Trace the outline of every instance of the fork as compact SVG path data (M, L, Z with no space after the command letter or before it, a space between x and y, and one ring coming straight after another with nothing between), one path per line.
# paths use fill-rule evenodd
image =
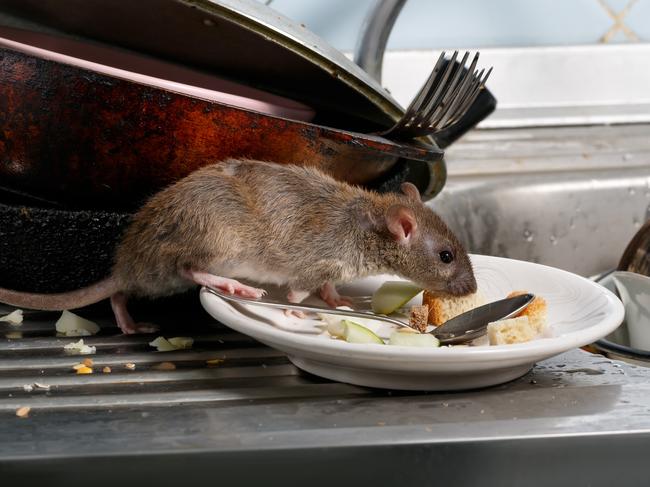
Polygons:
M476 53L469 67L465 70L465 65L469 56L469 52L465 53L461 61L457 64L458 51L455 51L449 61L444 60L446 52L442 52L426 82L414 98L402 118L386 131L379 133L383 136L398 139L406 139L426 135L433 135L451 127L465 114L479 95L492 71L491 67L486 74L484 69L474 71L480 55Z

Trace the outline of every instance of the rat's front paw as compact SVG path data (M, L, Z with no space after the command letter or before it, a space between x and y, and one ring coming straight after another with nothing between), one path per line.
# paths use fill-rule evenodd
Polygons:
M329 307L335 308L339 306L347 306L352 307L352 302L350 298L345 296L340 296L337 291L335 286L331 282L327 282L321 287L320 292L321 299L326 302Z

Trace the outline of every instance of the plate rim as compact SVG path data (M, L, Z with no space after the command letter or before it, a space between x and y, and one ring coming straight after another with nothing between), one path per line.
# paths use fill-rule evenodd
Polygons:
M599 323L586 329L566 333L556 337L541 338L524 343L505 345L455 348L451 347L423 348L348 343L340 340L328 340L312 335L300 334L266 325L254 330L250 336L261 341L268 339L277 344L276 337L282 342L291 341L287 345L294 349L302 349L306 353L333 357L340 356L348 352L359 358L380 361L398 360L409 362L420 362L424 360L443 363L492 361L499 358L510 360L530 359L532 363L540 357L548 357L592 343L615 330L624 319L624 306L612 292L587 278L565 270L546 265L515 259L475 254L470 254L471 258L507 261L537 267L543 267L581 281L601 293L607 300L606 309L610 310ZM210 302L223 301L203 287L200 292L201 303L210 315ZM236 319L243 324L234 326L223 324L241 333L248 334L248 327L252 326L248 318ZM239 326L243 327L247 331L239 330ZM311 346L315 350L306 350Z

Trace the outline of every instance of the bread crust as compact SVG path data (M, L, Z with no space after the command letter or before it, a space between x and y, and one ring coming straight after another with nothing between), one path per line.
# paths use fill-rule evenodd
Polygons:
M537 334L542 334L546 326L547 318L547 304L545 299L537 295L534 299L523 311L516 315L516 317L527 316L531 325L535 330ZM506 297L509 298L529 293L526 291L513 291Z
M464 312L485 304L485 300L481 293L477 292L469 295L460 297L456 296L440 296L425 290L423 294L423 305L427 305L429 308L428 322L437 327L450 319Z

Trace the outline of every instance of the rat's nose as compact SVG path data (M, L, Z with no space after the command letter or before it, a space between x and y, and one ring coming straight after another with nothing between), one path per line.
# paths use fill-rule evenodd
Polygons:
M453 295L461 296L469 294L476 292L477 288L476 280L473 274L467 273L458 278L455 279L449 283L448 288L448 292Z

